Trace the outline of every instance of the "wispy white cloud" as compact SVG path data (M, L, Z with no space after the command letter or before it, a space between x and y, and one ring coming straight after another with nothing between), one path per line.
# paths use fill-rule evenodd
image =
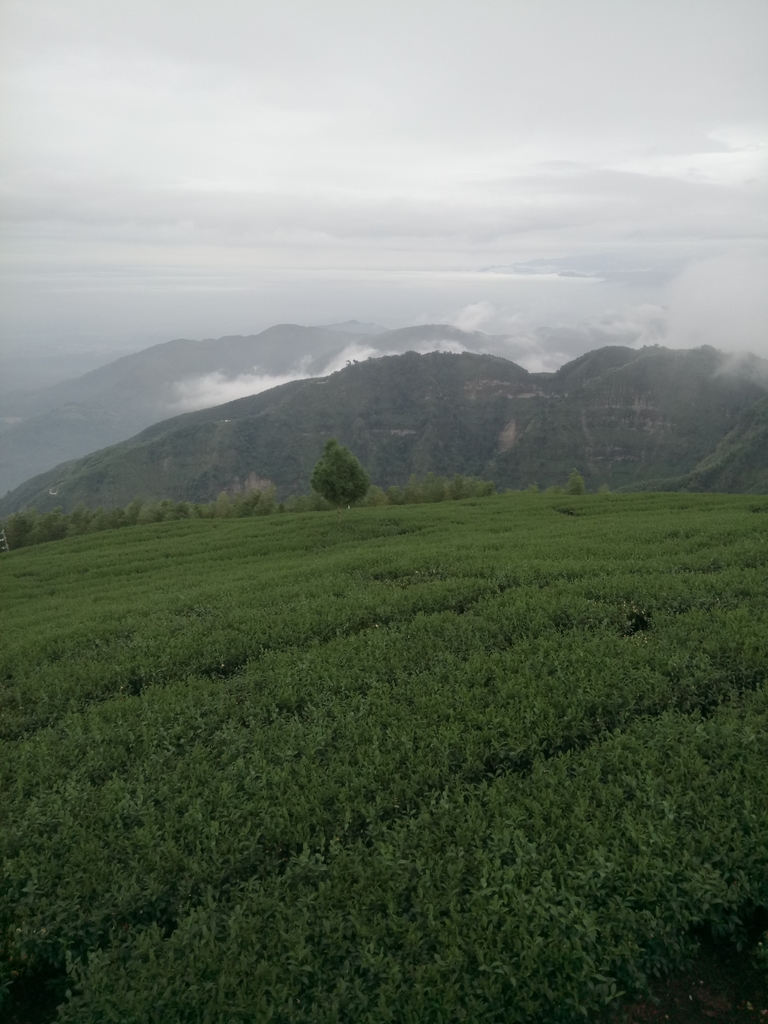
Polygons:
M676 347L688 347L706 344L731 352L749 351L768 358L768 258L760 251L751 253L735 250L714 258L694 263L680 274L670 287L667 335L667 343Z
M169 412L179 413L217 406L246 396L253 395L293 380L308 376L297 367L297 371L282 375L269 375L257 373L239 375L233 378L228 378L219 371L189 378L176 382L173 387L173 397L169 405Z
M396 355L410 349L422 354L435 351L458 353L468 350L465 346L451 338L439 338L396 347L380 346L376 347L362 343L352 343L333 355L320 368L310 373L309 359L305 358L283 374L269 374L261 372L256 368L252 372L229 377L218 371L186 378L175 383L171 389L172 397L168 407L169 413L181 413L215 406L258 393L288 382L316 376L323 377L343 369L351 363L389 355Z
M597 318L593 318L584 325L584 329L604 344L612 343L638 347L645 345L665 343L667 332L667 319L668 311L662 306L647 303L635 306L630 306L621 311L610 311Z
M445 318L445 322L465 331L477 331L494 319L498 312L495 306L486 299L467 305Z
M329 361L317 375L324 376L342 369L351 362L358 361L363 361L369 358L387 355L398 354L393 350L379 349L370 345L354 343L346 347Z

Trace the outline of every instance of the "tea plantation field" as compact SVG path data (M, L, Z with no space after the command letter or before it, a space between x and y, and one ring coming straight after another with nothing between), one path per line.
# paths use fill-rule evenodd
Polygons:
M334 512L166 523L72 538L0 555L3 642L0 660L0 985L6 999L52 985L60 1003L56 1020L80 1024L307 1022L561 1022L587 1019L686 959L702 931L757 947L753 926L768 902L768 507L766 498L706 495L549 496L516 494L436 505L352 509L338 525Z

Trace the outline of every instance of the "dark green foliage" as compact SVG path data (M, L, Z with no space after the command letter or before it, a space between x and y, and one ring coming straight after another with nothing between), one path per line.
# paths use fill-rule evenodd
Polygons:
M372 488L363 504L375 506L385 504L397 505L430 503L474 497L485 497L494 494L494 485L492 481L480 480L472 477L466 478L456 473L452 478L438 477L431 472L421 481L414 473L404 489L394 486L390 487L385 494L380 488Z
M340 509L342 505L348 505L356 502L365 496L370 485L369 477L357 458L345 447L340 445L335 438L331 438L326 442L322 456L315 466L312 474L311 487L327 501Z
M678 477L650 481L646 488L661 491L710 491L756 493L768 493L768 396L745 410L736 424L712 453L707 455L691 472ZM624 490L634 490L632 486Z
M567 487L567 493L573 495L580 495L586 492L584 477L574 468L569 475Z
M648 978L684 962L701 927L745 943L747 916L768 904L768 589L768 518L753 498L698 495L561 496L522 493L477 500L355 509L337 526L334 514L188 519L78 537L2 556L0 685L0 987L26 974L61 977L61 1020L77 1024L173 1022L311 1024L584 1021L625 992L641 991Z

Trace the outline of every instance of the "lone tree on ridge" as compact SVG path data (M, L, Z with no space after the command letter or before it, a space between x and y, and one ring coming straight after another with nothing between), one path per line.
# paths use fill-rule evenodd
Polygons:
M356 457L345 447L340 445L335 438L330 438L325 445L323 455L314 467L311 482L311 487L330 503L337 506L339 518L343 504L349 505L366 495L370 485L369 476Z

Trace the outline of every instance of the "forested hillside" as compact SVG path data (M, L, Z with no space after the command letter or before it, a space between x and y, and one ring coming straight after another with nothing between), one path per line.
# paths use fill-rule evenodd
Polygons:
M714 349L670 350L656 347L635 352L623 365L608 365L600 358L604 350L589 354L583 371L579 360L562 368L549 383L550 401L525 427L517 443L498 456L488 474L509 486L519 487L534 479L546 484L562 482L571 466L577 466L593 488L605 482L612 490L630 486L636 489L653 489L649 481L685 475L712 453L718 444L765 396L768 385L768 365L758 360L732 367L727 357ZM768 471L768 449L755 446L748 454L750 473L720 480L726 486L701 486L701 490L759 490L760 475Z
M361 342L368 351L389 353L446 343L476 352L488 351L503 340L445 325L429 325L370 333L371 326L354 322L320 328L281 323L256 335L213 338L203 340L175 339L123 357L80 376L37 391L0 394L0 495L26 480L61 463L124 440L151 425L190 408L200 408L218 404L206 395L226 382L245 377L266 380L322 374L349 347Z
M768 493L768 397L760 400L744 411L733 428L713 451L701 461L692 472L679 477L654 480L647 485L648 489L734 492L751 493Z
M68 512L81 500L90 508L124 506L136 497L211 502L222 490L232 495L275 485L279 499L307 492L312 468L330 435L349 447L367 468L375 485L404 485L411 474L465 475L493 479L499 489L562 484L575 466L592 489L647 488L654 481L683 477L694 470L765 396L768 377L760 360L735 365L713 348L680 351L610 347L590 352L553 373L531 373L503 358L478 354L409 353L352 364L328 377L288 383L260 394L158 423L126 442L31 479L0 501L2 516L31 505L42 511L59 506ZM726 490L762 490L768 466L768 451L757 442L741 450L742 470L718 477Z

